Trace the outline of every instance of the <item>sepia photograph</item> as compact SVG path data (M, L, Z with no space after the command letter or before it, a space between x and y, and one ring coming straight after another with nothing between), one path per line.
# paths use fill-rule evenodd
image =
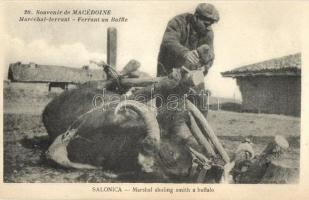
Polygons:
M245 186L272 188L273 184L300 187L303 151L304 133L302 128L306 106L304 102L304 46L305 2L279 1L76 1L4 1L1 5L2 74L3 104L2 187L21 185L45 187L44 183L54 183L58 187L60 183L69 183L69 187L88 185L86 191L95 194L109 194L118 193L151 195L160 194L178 195L187 194L199 198L198 194L222 193L221 185Z

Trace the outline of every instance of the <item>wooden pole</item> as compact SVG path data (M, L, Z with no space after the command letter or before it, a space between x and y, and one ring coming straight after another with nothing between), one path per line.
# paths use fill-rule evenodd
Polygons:
M227 153L220 142L204 116L196 107L195 105L188 100L186 100L186 105L188 110L191 111L194 116L202 126L201 128L207 135L210 139L213 144L218 151L223 160L227 163L231 162L230 161L230 159Z
M191 132L199 144L203 146L209 156L216 156L216 154L214 150L213 150L211 145L201 131L198 126L194 118L190 112L189 111L190 122L190 126Z
M233 96L233 103L236 103L235 91L234 89Z
M207 109L209 112L210 104L210 100L209 96L210 96L207 92Z
M125 78L120 80L120 82L123 86L130 87L144 87L151 84L158 82L164 78L165 77L157 77L155 78Z
M109 27L107 30L107 64L115 68L116 68L117 54L117 29L113 27Z
M144 87L158 82L164 78L165 77L157 77L155 78L126 78L120 79L120 84L125 87ZM113 84L114 80L108 79L110 80L96 81L90 81L80 85L80 87L93 87L99 89L105 88L111 86L109 85Z

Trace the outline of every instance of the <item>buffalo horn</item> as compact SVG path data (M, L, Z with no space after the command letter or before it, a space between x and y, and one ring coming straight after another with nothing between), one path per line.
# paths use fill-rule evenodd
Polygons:
M120 102L115 109L115 114L119 114L117 113L123 108L128 108L134 111L142 117L146 126L147 136L154 140L156 143L156 145L158 145L160 140L160 130L156 117L155 112L150 109L149 106L146 105L137 101L131 100L126 100L121 102Z

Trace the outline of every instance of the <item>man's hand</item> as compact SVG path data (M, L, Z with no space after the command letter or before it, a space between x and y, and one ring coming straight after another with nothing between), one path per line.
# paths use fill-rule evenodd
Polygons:
M197 51L195 50L194 50L187 52L184 56L184 57L186 60L187 61L191 64L197 64L199 61L199 56Z

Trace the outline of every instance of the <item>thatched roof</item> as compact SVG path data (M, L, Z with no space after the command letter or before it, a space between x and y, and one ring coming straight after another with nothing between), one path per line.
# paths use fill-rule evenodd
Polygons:
M44 65L40 65L32 63L28 64L23 64L19 62L10 64L8 77L11 81L16 82L55 82L78 83L83 83L88 81L101 80L105 79L106 76L103 70L92 70L87 67L79 68L74 68L62 66Z
M230 71L222 72L222 76L226 77L255 76L300 76L301 74L301 55L302 54L298 53L296 54L290 55L261 62L244 66L234 69Z

